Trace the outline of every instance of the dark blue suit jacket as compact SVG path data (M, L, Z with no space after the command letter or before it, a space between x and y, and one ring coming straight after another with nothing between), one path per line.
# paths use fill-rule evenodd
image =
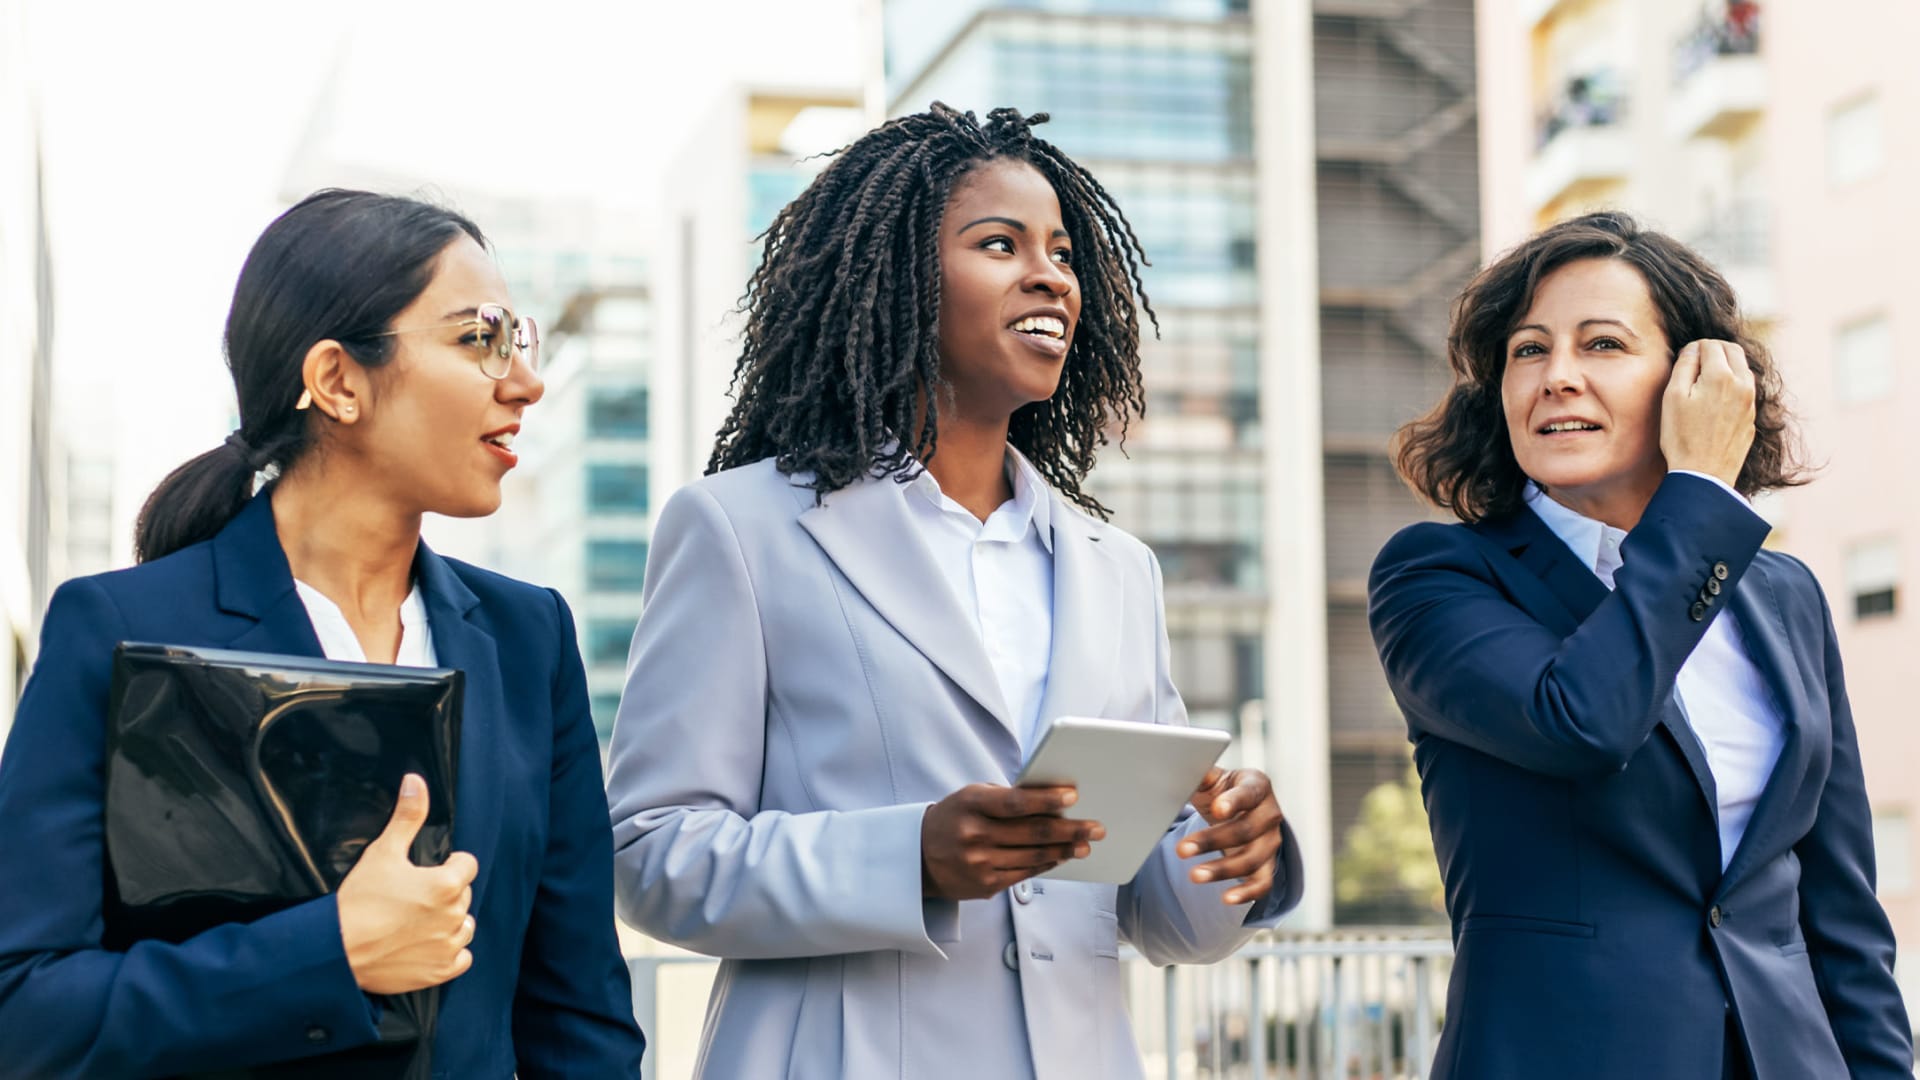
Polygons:
M1613 593L1531 512L1470 527L1426 523L1403 530L1379 554L1370 583L1370 618L1376 644L1413 738L1457 949L1435 1078L1504 1079L1719 1078L1729 1015L1737 1025L1760 1080L1911 1076L1912 1036L1894 981L1892 931L1876 898L1868 802L1830 614L1811 572L1791 557L1760 549L1769 527L1720 487L1697 477L1669 475L1626 540ZM1730 864L1721 871L1714 782L1701 746L1675 703L1675 675L1715 617L1734 619L1785 720L1785 746Z
M56 592L44 621L42 645L0 765L0 1076L133 1078L249 1065L356 1047L376 1039L368 1000L358 990L345 958L334 899L317 899L251 923L222 926L177 945L148 941L119 952L103 949L103 754L112 652L125 639L320 657L320 647L278 541L268 497L257 497L214 539L132 569L67 582ZM477 921L473 967L445 990L434 1055L436 1077L636 1076L644 1043L633 1018L630 985L614 934L610 834L597 747L570 612L557 594L439 557L422 545L415 563L439 663L466 671L454 844L480 864L471 907Z

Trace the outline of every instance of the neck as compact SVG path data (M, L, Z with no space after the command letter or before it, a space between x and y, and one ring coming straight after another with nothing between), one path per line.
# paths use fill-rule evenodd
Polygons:
M925 466L939 484L942 491L983 522L1014 494L1005 468L1010 417L1003 416L996 422L979 422L957 415L942 417L937 450Z
M420 538L422 514L393 506L363 482L341 469L329 469L324 458L292 471L275 485L272 498L276 531L294 578L311 585L339 605L351 623L396 621L398 610L411 588L412 567Z
M1588 518L1629 533L1637 524L1665 474L1650 480L1622 481L1604 485L1589 485L1576 488L1543 489L1549 497L1561 505Z

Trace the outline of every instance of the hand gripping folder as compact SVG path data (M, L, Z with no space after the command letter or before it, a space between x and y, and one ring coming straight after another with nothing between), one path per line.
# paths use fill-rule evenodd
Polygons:
M410 851L415 864L435 866L451 854L463 678L458 670L397 667L156 644L124 643L116 650L108 725L105 827L107 863L106 946L122 950L139 940L183 941L223 923L247 922L334 891L391 817L403 775L418 772L428 784L429 814ZM440 988L372 999L380 1014L380 1041L366 1048L208 1075L222 1078L388 1077L423 1080L431 1075L431 1048Z

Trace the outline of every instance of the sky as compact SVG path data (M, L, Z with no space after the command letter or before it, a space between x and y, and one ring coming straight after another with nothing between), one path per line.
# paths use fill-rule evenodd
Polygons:
M233 284L252 241L284 206L287 169L329 80L336 109L328 155L458 188L590 198L647 215L652 191L711 96L737 81L807 84L859 82L870 60L861 0L701 0L697 3L463 0L304 3L10 0L27 3L27 31L40 117L54 273L57 420L69 441L106 440L117 456L116 539L124 543L140 500L172 467L219 443L232 423L231 385L221 355L221 333Z

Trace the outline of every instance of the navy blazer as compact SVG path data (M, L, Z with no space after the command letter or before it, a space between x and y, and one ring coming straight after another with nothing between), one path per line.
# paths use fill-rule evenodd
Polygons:
M1912 1076L1912 1033L1894 981L1892 930L1876 898L1868 802L1830 614L1812 573L1792 557L1760 549L1769 527L1738 500L1704 478L1670 474L1627 539L1612 593L1531 511L1474 526L1420 524L1401 531L1379 554L1370 581L1370 622L1390 685L1409 723L1457 949L1434 1077L1502 1080L1720 1077L1730 1019L1760 1080ZM1722 873L1714 782L1701 746L1675 702L1675 676L1714 618L1733 618L1784 719L1784 747L1731 862Z
M120 953L102 948L104 743L112 654L118 641L139 640L319 657L323 654L276 536L269 498L256 496L216 538L132 569L69 581L56 591L44 621L42 647L0 762L0 1064L4 1076L136 1077L240 1067L352 1048L375 1041L372 1013L346 962L334 898L315 899L248 924L223 925L177 945L145 940ZM473 967L445 989L434 1051L436 1077L635 1076L643 1049L613 922L611 841L595 737L570 612L558 594L436 556L422 543L415 564L439 664L466 672L453 844L479 861L471 908L477 922Z

